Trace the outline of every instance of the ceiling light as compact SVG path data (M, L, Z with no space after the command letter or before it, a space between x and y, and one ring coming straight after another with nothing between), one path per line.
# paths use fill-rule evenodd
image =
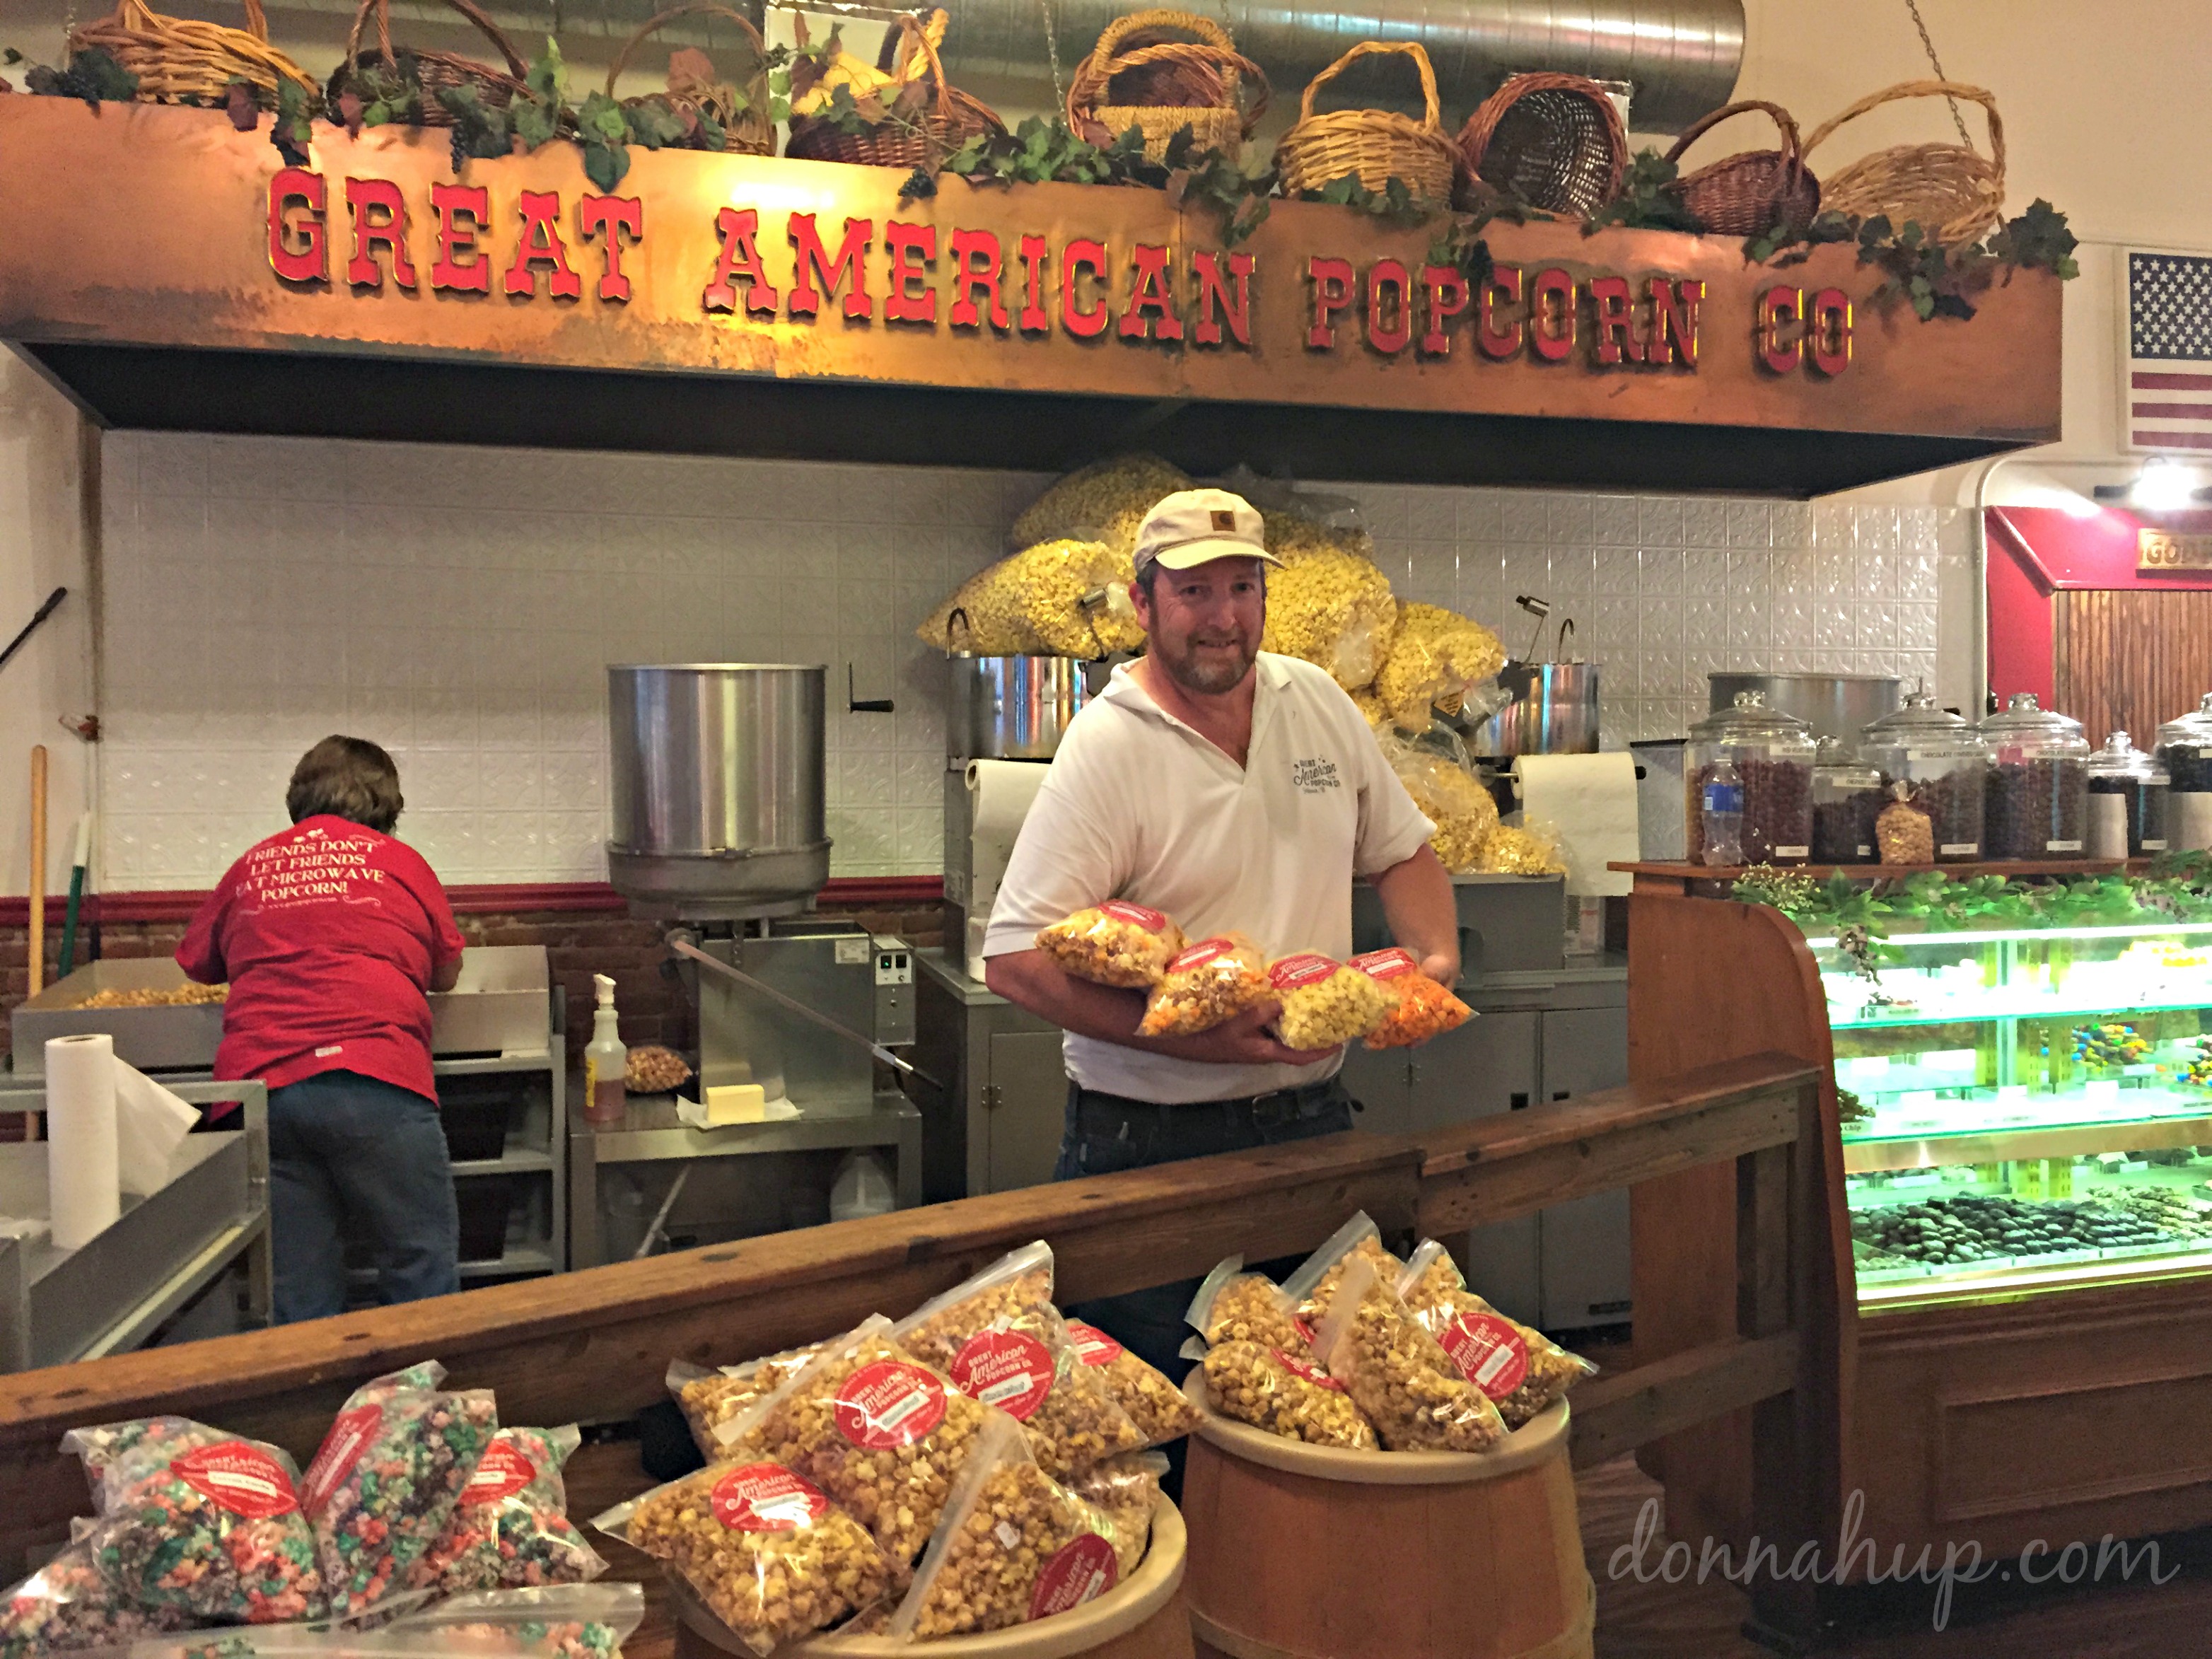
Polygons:
M2129 502L2136 507L2156 511L2184 510L2192 506L2195 494L2194 481L2186 470L2175 462L2161 458L2154 458L2147 461L2129 490Z

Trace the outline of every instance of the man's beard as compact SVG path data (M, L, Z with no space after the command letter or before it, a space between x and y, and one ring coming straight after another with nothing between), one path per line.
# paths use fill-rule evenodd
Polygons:
M1210 641L1206 643L1215 647L1201 654L1197 640L1188 641L1181 653L1162 650L1155 641L1153 653L1171 679L1184 690L1199 695L1217 695L1232 690L1243 681L1255 660L1256 653L1248 639L1240 633L1231 641ZM1234 647L1232 654L1220 647Z

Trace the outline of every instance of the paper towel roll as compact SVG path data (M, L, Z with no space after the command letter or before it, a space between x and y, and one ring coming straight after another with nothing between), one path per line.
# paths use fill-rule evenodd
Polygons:
M160 1191L170 1180L173 1158L199 1118L198 1109L126 1062L118 1060L113 1064L116 1109L118 1167L121 1191L143 1196Z
M46 1044L46 1107L47 1116L50 1216L54 1245L64 1249L80 1249L118 1218L120 1211L115 1071L112 1037L97 1033L50 1038Z
M1010 851L1049 767L1046 762L978 759L969 762L965 776L971 796L971 827L975 836Z
M1639 855L1638 815L1634 761L1626 752L1579 755L1522 756L1516 763L1525 822L1547 824L1559 833L1561 854L1568 867L1566 892L1581 896L1620 896L1630 891L1632 877L1607 869L1611 861L1634 861Z

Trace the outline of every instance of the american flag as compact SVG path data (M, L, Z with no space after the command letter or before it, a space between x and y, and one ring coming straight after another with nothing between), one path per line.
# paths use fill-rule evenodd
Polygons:
M2129 448L2137 452L2212 451L2212 257L2130 249L2127 257L2129 340L2124 403Z

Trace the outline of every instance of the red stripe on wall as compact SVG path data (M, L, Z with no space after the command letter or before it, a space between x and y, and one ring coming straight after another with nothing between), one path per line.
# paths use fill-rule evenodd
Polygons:
M449 900L457 915L522 913L620 913L628 902L605 883L494 884L449 886ZM204 890L129 890L86 896L80 923L189 921L207 895ZM943 881L938 875L832 878L821 891L822 901L839 906L894 908L933 903L943 899ZM29 921L27 896L0 897L0 927L25 927ZM65 918L65 900L50 897L46 905L49 929L60 927Z
M2212 432L2136 431L2131 434L2131 441L2141 447L2212 448Z
M2139 403L2130 404L2131 414L2139 418L2188 420L2192 419L2212 420L2212 402L2201 404L2160 403Z
M2135 372L2130 376L2130 386L2138 390L2196 391L2212 391L2212 375L2174 373Z

